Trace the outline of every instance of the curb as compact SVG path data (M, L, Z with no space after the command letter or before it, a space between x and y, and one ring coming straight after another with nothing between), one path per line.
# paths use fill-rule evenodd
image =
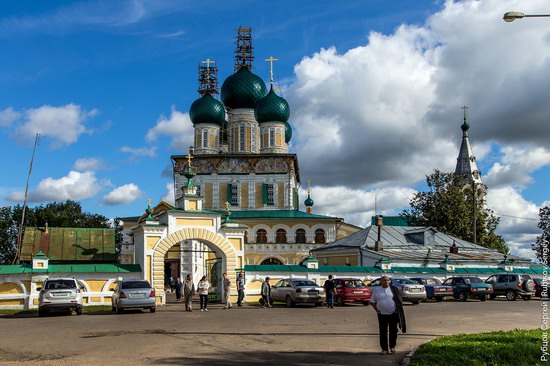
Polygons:
M414 348L405 356L401 362L401 366L408 366L410 362L412 357L416 351L420 346L420 345Z

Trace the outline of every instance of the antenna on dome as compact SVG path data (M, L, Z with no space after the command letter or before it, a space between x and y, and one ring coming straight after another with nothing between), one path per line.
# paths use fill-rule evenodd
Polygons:
M218 68L214 65L215 61L208 59L199 63L198 68L199 84L198 93L201 95L208 93L212 95L219 94L218 85ZM206 63L206 66L201 65Z
M237 46L234 59L235 63L234 72L238 71L243 65L247 66L249 70L252 70L252 63L254 58L253 54L252 37L252 28L250 27L240 26L237 31L237 40L236 42Z

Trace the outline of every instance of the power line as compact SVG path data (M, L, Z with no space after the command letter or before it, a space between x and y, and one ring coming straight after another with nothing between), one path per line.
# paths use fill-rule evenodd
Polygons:
M527 220L538 221L539 219L530 218L524 217L515 216L511 215L507 215L503 214L495 213L496 214L494 215L507 217L521 219Z

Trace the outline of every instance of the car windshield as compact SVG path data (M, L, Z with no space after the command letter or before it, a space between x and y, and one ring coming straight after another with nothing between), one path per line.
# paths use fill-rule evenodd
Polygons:
M362 282L363 281L358 280L345 280L344 282L344 286L347 288L362 288L367 286Z
M483 281L477 277L465 277L464 280L466 284L477 283L483 283Z
M398 284L417 284L417 283L413 281L408 279L396 278L397 279L392 279L392 282L394 282Z
M439 279L435 278L426 278L425 281L426 284L431 285L441 285L442 283Z
M123 282L121 286L122 289L136 289L147 288L151 288L149 282L145 281L130 281L128 282Z
M542 279L540 278L535 278L534 281L537 285L541 286L542 284Z
M76 282L73 280L56 280L52 281L48 281L46 288L47 289L75 289L76 287Z
M309 280L293 280L294 285L298 287L317 286L317 284Z

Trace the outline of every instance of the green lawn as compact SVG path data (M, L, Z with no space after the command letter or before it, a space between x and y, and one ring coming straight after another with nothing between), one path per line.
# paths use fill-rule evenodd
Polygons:
M420 346L415 353L410 363L411 366L430 365L470 365L474 366L489 365L493 366L508 365L520 366L547 364L540 361L542 341L542 333L541 329L530 330L499 331L495 332L475 334L462 334L440 337Z

